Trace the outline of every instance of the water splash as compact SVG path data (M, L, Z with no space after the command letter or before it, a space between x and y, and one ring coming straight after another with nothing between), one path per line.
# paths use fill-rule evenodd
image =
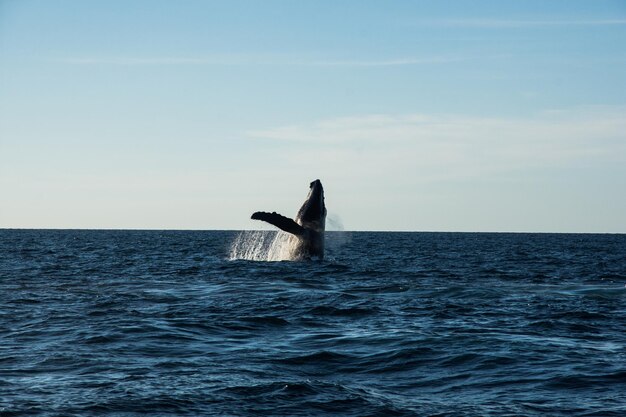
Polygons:
M296 242L296 238L287 233L280 231L242 231L232 243L229 258L231 260L275 261L294 260L294 249Z
M333 231L344 231L344 228L343 223L341 219L338 215L329 213L326 218L326 230L328 231L332 230Z

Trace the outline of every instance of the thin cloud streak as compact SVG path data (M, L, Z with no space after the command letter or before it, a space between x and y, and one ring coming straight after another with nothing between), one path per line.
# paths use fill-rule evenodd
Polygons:
M447 19L443 20L421 21L420 24L430 26L460 27L475 28L501 28L505 29L510 28L549 27L596 26L613 26L626 25L626 19L608 19L574 20L520 20L498 19Z
M430 58L415 59L413 58L380 60L370 60L372 61L365 60L325 61L319 61L310 63L309 65L333 67L380 67L401 66L416 65L453 63L463 61L463 58L444 57L434 57Z
M56 59L54 61L66 64L75 65L145 66L191 66L195 65L202 66L244 66L248 65L259 66L283 66L306 67L389 67L419 65L426 65L456 63L465 59L458 57L442 57L406 58L371 60L301 60L288 58L231 56L215 57L75 57Z
M63 58L55 61L67 64L76 65L101 65L124 66L137 66L196 65L240 65L247 62L239 58L219 58L215 57L211 58L195 57L73 57L71 58Z

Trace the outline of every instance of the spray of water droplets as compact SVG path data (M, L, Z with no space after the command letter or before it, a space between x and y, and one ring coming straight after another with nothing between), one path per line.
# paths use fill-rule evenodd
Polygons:
M289 234L281 231L242 231L232 243L229 258L231 260L275 261L291 260L294 259L294 249L297 239Z

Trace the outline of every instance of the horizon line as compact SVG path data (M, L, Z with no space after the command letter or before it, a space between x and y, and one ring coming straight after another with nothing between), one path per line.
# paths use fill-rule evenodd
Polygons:
M266 229L199 229L177 228L167 228L163 229L153 228L68 228L48 227L44 228L26 227L0 227L0 231L110 231L151 232L277 232L280 230ZM324 232L333 233L448 233L471 234L477 234L481 233L488 234L564 234L613 235L626 235L626 232L600 232L546 231L493 231L459 230L396 230L371 229L367 230L327 230Z

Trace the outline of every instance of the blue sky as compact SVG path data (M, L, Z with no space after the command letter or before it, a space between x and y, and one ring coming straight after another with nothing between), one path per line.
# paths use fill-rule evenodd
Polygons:
M320 178L324 184L331 228L362 230L626 232L626 5L624 1L217 1L68 1L0 0L0 227L71 228L244 229L262 227L248 218L253 211L268 210L294 216L306 194L309 181Z

